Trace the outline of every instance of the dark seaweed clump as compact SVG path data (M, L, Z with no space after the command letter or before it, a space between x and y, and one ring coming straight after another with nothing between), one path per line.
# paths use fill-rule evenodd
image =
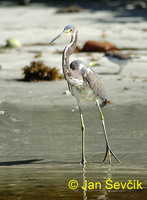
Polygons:
M23 81L28 81L26 82L35 81L47 81L60 80L64 78L63 75L60 74L58 69L54 68L51 68L43 64L43 62L39 61L34 61L30 63L30 66L27 66L23 68L23 74L24 76Z

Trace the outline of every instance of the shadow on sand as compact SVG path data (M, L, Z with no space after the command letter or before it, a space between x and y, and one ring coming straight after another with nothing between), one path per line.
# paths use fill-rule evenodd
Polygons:
M14 161L0 162L0 166L8 166L19 165L30 164L38 161L42 161L44 159L29 159L31 160L26 160Z

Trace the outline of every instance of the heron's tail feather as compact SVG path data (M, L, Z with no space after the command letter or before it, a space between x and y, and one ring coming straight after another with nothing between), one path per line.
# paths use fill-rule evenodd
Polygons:
M100 105L101 108L107 105L107 99L105 99L105 101L104 99Z

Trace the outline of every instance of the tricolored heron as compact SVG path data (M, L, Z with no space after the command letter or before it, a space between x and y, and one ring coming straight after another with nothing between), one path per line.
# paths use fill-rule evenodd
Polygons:
M71 35L71 39L70 43L66 46L63 52L62 63L62 65L64 76L68 84L69 89L72 95L75 96L78 104L80 116L81 123L82 137L82 159L81 164L85 164L86 160L85 159L85 129L83 117L80 105L82 101L89 102L95 102L97 107L100 114L100 118L101 120L105 138L106 144L106 151L103 162L108 158L109 165L111 162L111 154L119 163L120 161L119 160L112 151L109 144L106 132L104 117L101 110L101 107L104 107L107 103L107 98L106 93L104 87L99 79L97 74L87 65L83 62L79 60L76 60L69 64L69 58L70 56L73 52L76 46L78 34L78 31L74 25L69 25L64 28L63 32L53 39L50 43L51 43L58 39L67 35Z
M129 55L127 55L116 52L105 52L105 55L110 61L119 65L119 71L115 74L120 74L124 68L125 65L127 65L127 63L133 58Z

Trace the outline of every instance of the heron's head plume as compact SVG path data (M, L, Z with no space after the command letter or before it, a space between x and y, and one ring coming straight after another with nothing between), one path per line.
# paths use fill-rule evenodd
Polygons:
M69 35L74 34L76 29L74 25L67 25L61 33L53 39L50 43L52 43L56 40L66 36Z
M76 30L75 25L68 25L64 28L63 32L67 32L69 34L73 34L75 31Z

